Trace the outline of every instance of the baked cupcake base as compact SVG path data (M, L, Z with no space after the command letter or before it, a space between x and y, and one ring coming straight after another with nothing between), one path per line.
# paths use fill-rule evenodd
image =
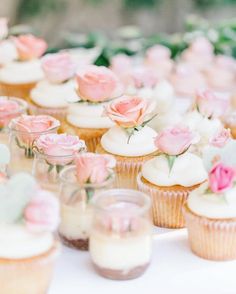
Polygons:
M59 234L60 238L63 243L68 247L84 251L87 251L89 247L89 240L88 238L84 239L70 239L66 237L60 233Z
M188 230L188 236L190 247L193 253L197 255L202 258L217 261L232 260L236 259L236 218L230 219L212 219L204 217L197 215L190 210L186 204L184 207L184 213L186 221L186 225Z
M193 186L189 187L185 187L177 185L168 187L163 187L155 185L149 182L145 179L144 179L140 173L137 178L138 189L142 191L151 197L152 201L152 210L153 222L155 226L163 227L168 228L181 228L185 227L185 222L183 214L183 207L185 203L190 192L195 189L199 187L200 184Z
M0 258L0 282L1 288L0 292L3 294L46 294L47 292L52 278L55 260L59 253L59 243L55 242L54 246L47 252L43 254L31 258L19 259L4 259Z
M96 147L100 142L102 135L109 129L105 128L100 129L90 128L83 128L75 127L71 125L66 121L65 121L62 123L61 130L64 134L65 133L79 136L80 139L85 141L87 147L87 151L91 152L95 152L96 148Z
M98 143L96 150L97 153L104 154L108 154L113 155L116 159L116 175L115 182L114 184L116 188L125 188L136 189L138 188L137 183L137 176L141 169L143 163L157 155L157 151L149 155L144 156L130 157L120 156L112 154L103 149L103 148L100 143L99 145Z
M0 83L0 87L1 95L7 96L11 96L21 98L27 100L31 90L35 87L36 83L35 82L31 83L19 84L8 84L1 82Z

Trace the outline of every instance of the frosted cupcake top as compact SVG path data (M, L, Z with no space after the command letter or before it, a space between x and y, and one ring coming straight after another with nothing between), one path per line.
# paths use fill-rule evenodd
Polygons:
M125 156L142 156L150 154L158 150L154 143L154 139L156 135L155 131L146 125L153 117L152 113L155 108L155 104L151 101L146 100L136 96L124 96L121 98L116 100L105 107L105 113L110 119L114 121L117 125L104 134L101 139L101 146L108 152L116 155Z
M39 190L33 177L25 173L21 173L14 176L10 179L4 182L0 183L0 196L1 200L0 213L0 258L17 259L29 258L38 255L42 254L47 251L53 246L54 240L52 233L57 227L59 220L59 205L57 200L50 192Z
M172 127L164 130L156 137L155 142L158 149L162 154L144 163L142 167L142 176L151 183L160 186L169 186L180 185L185 187L189 187L201 183L206 180L207 174L203 165L201 158L196 155L189 152L186 152L196 140L195 134L185 127Z

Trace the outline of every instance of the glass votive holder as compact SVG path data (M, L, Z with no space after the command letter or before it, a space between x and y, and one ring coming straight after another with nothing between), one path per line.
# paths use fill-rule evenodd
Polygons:
M59 235L63 243L69 247L81 250L88 250L89 241L93 212L91 205L91 201L96 194L100 191L107 189L112 188L114 181L115 175L112 169L108 179L101 183L97 184L87 184L79 185L76 175L76 166L71 166L64 168L60 174L61 187L60 188L61 216L61 222L59 228Z
M125 280L137 278L143 274L149 265L151 259L152 247L152 224L150 214L151 199L145 194L136 190L126 189L112 189L101 192L93 198L92 202L94 211L90 237L89 249L93 265L98 274L106 278L117 280Z

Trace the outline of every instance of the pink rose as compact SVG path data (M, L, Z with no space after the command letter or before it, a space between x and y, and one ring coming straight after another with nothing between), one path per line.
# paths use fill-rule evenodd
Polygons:
M8 33L8 19L3 17L2 17L0 19L0 38L1 40L7 37Z
M57 131L58 127L60 126L60 122L54 118L50 116L46 115L21 115L21 116L12 120L10 124L10 129L14 131L17 131L17 136L19 140L23 143L27 145L31 145L41 134L49 133L53 133Z
M101 66L89 65L82 70L76 73L76 79L78 86L78 94L82 100L87 100L93 102L101 102L109 99L114 98L115 92L119 83L117 78L113 72L109 69L105 67Z
M118 125L125 128L133 128L133 127L141 125L147 117L148 116L153 112L155 108L155 104L153 102L134 96L124 96L121 98L116 100L105 107L105 114Z
M235 171L233 168L226 166L221 163L217 163L211 170L209 174L209 185L213 193L220 193L232 188L235 177Z
M46 77L50 82L55 83L61 83L66 81L73 77L75 73L76 68L76 64L73 61L71 57L68 53L58 53L56 54L49 54L45 56L42 60L42 68Z
M140 67L133 69L133 70L130 75L133 80L134 85L136 88L140 88L145 87L151 88L155 86L159 80L155 70L152 69L147 67L141 66Z
M13 40L17 49L19 57L22 60L30 60L32 59L41 57L46 50L47 48L47 43L42 39L29 34L25 35L21 35L18 37L13 37Z
M111 169L115 167L116 163L115 159L113 156L109 155L104 155L92 153L84 153L78 155L75 160L76 167L76 171L78 182L81 184L89 183L94 184L98 184L103 182L108 178L111 173Z
M24 217L27 227L31 230L36 232L47 231L55 231L59 223L59 216L60 212L58 200L56 198L52 193L43 190L39 190L36 195L32 198L30 202L26 207L24 213Z
M1 98L0 96L0 129L9 125L10 120L20 115L26 110L27 106L26 102L23 100L16 98L15 99L4 97L6 96L2 96Z
M213 91L206 89L208 90L205 90L197 91L196 100L197 105L198 109L202 115L212 118L212 117L215 118L220 117L224 114L226 113L230 104L230 100L225 96L221 95L217 95L212 92Z
M221 130L212 138L211 138L209 143L213 146L216 147L221 148L225 146L228 141L229 141L231 137L231 133L230 129L221 128L223 129Z
M165 154L173 156L176 156L181 154L185 152L195 140L195 135L188 129L190 128L180 127L175 127L171 128L167 128L160 133L155 139L155 144L159 150Z
M125 54L117 54L119 55L115 55L111 60L111 70L117 74L118 75L123 75L124 72L128 72L129 71L132 69L132 61L130 57Z
M213 49L214 49L212 44L211 43L207 38L203 37L198 37L191 43L189 48L195 53L198 54L209 55L213 55Z
M80 140L78 136L69 135L65 134L46 134L42 135L36 140L35 145L40 153L44 154L49 157L47 158L47 162L54 165L65 165L73 161L76 154L78 154L81 150L85 150L85 145L84 141Z

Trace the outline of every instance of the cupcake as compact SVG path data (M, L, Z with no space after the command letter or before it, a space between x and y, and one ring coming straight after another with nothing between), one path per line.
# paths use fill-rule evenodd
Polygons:
M3 95L9 96L13 96L22 98L27 99L30 91L35 85L37 82L43 78L43 71L42 73L40 62L38 58L46 51L47 45L45 41L41 39L35 37L31 35L22 35L12 39L16 48L18 56L18 60L10 63L0 69L0 87Z
M112 156L89 153L78 154L75 160L75 165L66 168L60 173L61 185L60 197L61 205L61 221L59 229L59 234L63 243L70 247L71 247L81 250L88 250L92 219L93 213L91 205L91 201L97 193L112 187L114 180L114 174L113 169L115 166L115 160Z
M35 140L33 148L34 156L34 160L32 169L32 173L35 177L42 188L53 191L58 194L59 190L59 173L66 167L73 164L75 158L80 152L84 152L86 149L85 143L76 136L64 134L49 133L47 134L42 134L39 138Z
M88 151L95 151L96 146L100 141L101 137L110 127L114 125L112 121L108 118L103 116L104 107L108 102L110 100L121 95L122 87L119 81L112 71L107 68L93 65L86 67L77 73L76 80L78 85L77 92L80 100L69 105L68 113L65 121L62 125L62 131L69 134L78 135L81 139L85 141Z
M61 120L65 118L68 106L68 100L78 99L75 90L75 81L72 79L75 73L76 65L68 53L58 53L56 54L49 54L42 58L42 68L44 73L45 79L37 83L35 87L31 90L29 98L30 104L30 113L35 115L38 114L46 114L51 115Z
M116 123L116 126L108 130L101 138L101 142L97 147L96 152L110 154L115 156L117 162L116 171L116 186L124 188L136 188L136 178L143 163L154 156L157 152L157 148L154 143L154 138L157 134L153 129L147 126L147 123L153 118L152 114L155 108L155 104L151 101L133 96L123 96L123 97L113 102L105 108L105 114Z
M152 197L152 208L154 225L162 227L173 228L181 228L185 226L184 218L182 212L183 206L190 192L196 188L207 179L207 174L204 168L201 158L194 154L187 151L195 139L194 135L188 128L178 127L171 128L168 128L161 132L155 139L155 143L160 153L161 154L147 161L143 164L141 172L137 179L139 189Z
M217 162L212 168L209 173L209 179L207 183L190 193L184 211L188 233L189 243L193 253L205 259L216 260L231 260L236 259L236 203L235 199L236 191L235 180L236 176L235 171L235 167L225 165L221 162Z
M44 115L32 116L34 115L22 115L18 117L13 119L12 119L9 125L10 133L9 143L10 149L12 156L9 168L11 174L20 171L24 171L31 172L32 168L34 153L33 151L35 142L41 135L46 134L52 133L56 133L60 125L59 121L54 118L50 116Z
M56 257L58 256L59 250L59 246L53 234L59 222L59 206L57 201L53 195L48 192L38 189L35 181L30 175L22 173L14 176L10 180L0 183L1 195L0 218L0 276L1 292L9 294L22 294L43 293L47 292L51 281Z
M0 143L8 144L8 136L9 131L8 129L8 125L11 120L12 119L21 115L25 113L27 109L27 104L24 100L17 98L14 97L0 96Z

